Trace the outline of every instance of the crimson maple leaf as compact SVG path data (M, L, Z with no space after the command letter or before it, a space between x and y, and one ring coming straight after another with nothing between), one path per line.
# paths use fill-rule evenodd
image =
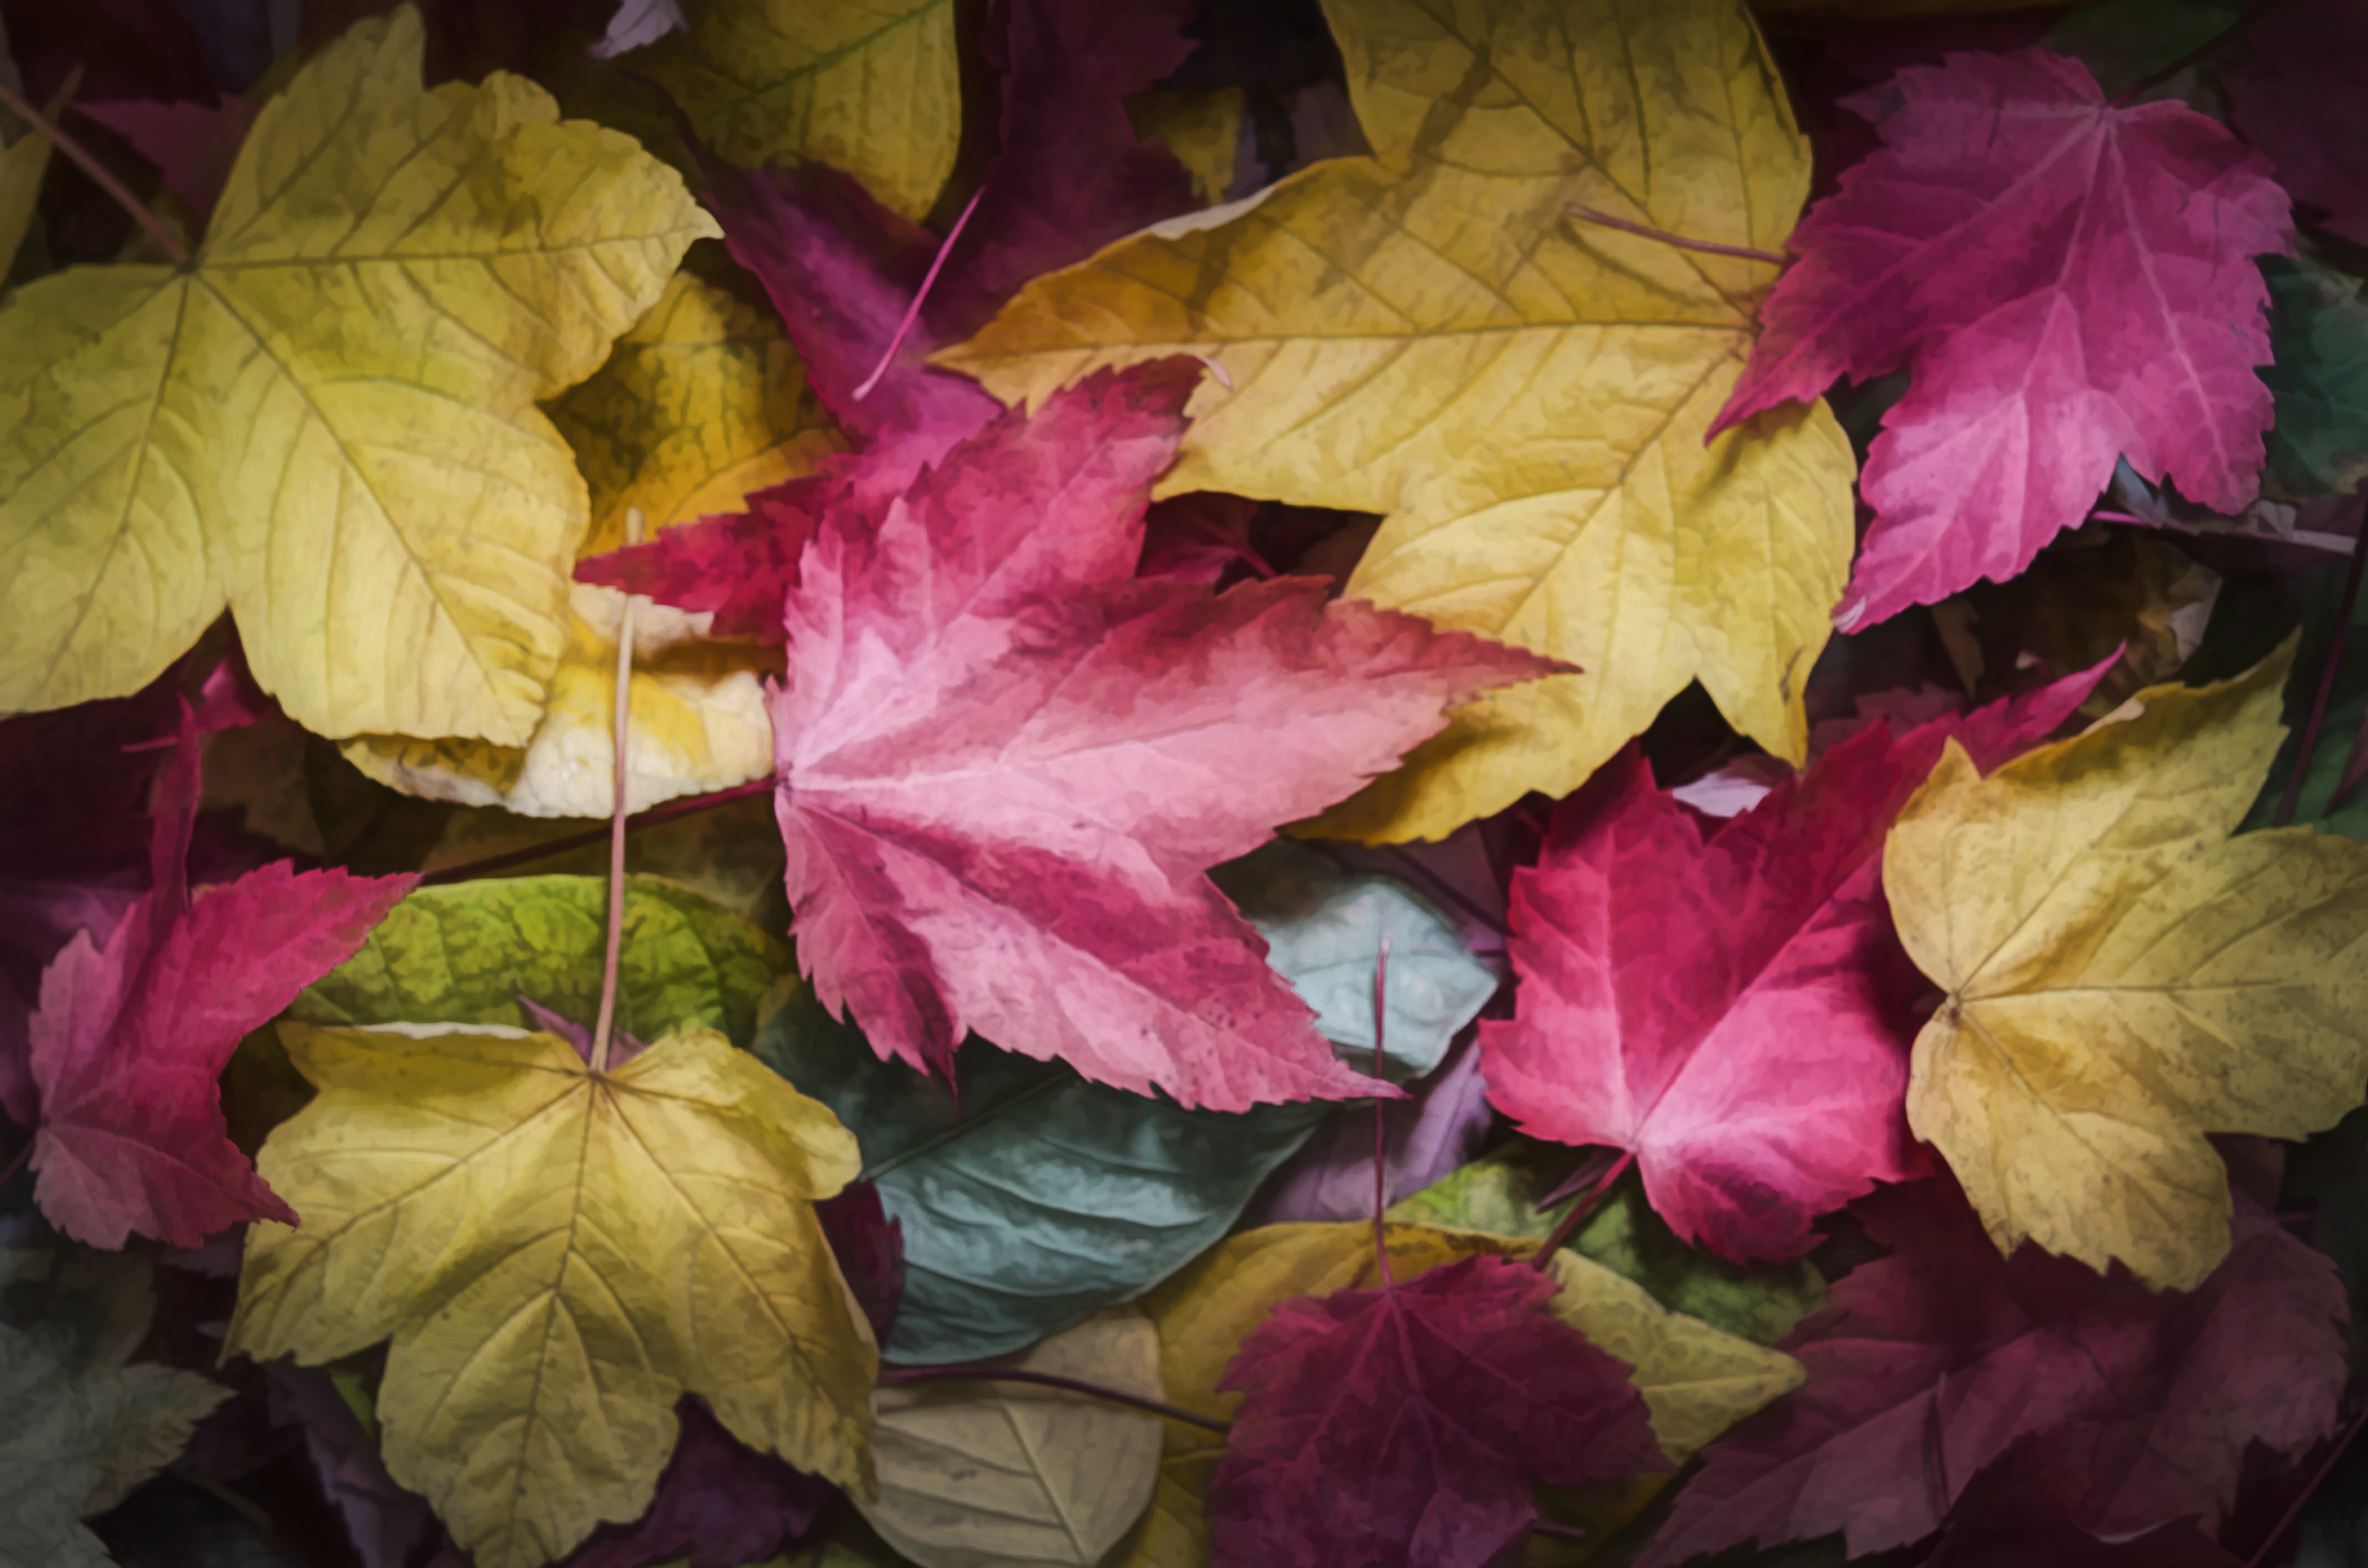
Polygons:
M1481 1568L1535 1519L1531 1483L1582 1484L1668 1468L1626 1367L1544 1310L1557 1286L1538 1271L1497 1256L1471 1256L1407 1282L1289 1300L1244 1341L1219 1386L1246 1392L1207 1501L1219 1563L1272 1568Z
M774 700L778 796L798 954L826 1006L852 1009L877 1051L920 1065L945 1064L967 1028L1034 1058L1063 1057L1093 1080L1224 1110L1266 1101L1364 1095L1381 1087L1337 1063L1291 986L1261 961L1265 945L1201 873L1360 787L1480 691L1562 668L1543 658L1358 602L1326 605L1325 581L1296 577L1248 584L1219 596L1190 581L1135 579L1150 483L1170 462L1200 365L1169 360L1093 377L1051 398L1034 417L1008 413L952 451L890 507L876 531L848 513L826 518L787 602L788 676Z
M1516 1017L1479 1025L1491 1101L1536 1136L1634 1152L1651 1203L1679 1235L1736 1260L1793 1256L1813 1244L1812 1221L1874 1186L1923 1173L1903 1112L1912 1027L1901 1012L1923 984L1898 945L1880 886L1880 849L1891 821L1955 735L1987 767L2044 737L2083 701L2110 662L1964 719L1938 719L1896 737L1880 719L1706 836L1696 813L1654 785L1649 767L1634 749L1557 810L1539 864L1513 877L1508 949L1519 978Z
M2295 1457L2333 1428L2345 1376L2347 1296L2331 1262L2290 1235L2256 1204L2240 1198L2231 1254L2197 1291L2152 1293L2118 1267L2108 1277L2029 1244L2003 1259L1952 1181L1944 1176L1878 1195L1860 1206L1870 1237L1895 1249L1890 1256L1860 1267L1835 1286L1828 1304L1780 1344L1809 1369L1805 1386L1715 1443L1639 1568L1659 1568L1755 1539L1764 1545L1845 1531L1852 1557L1916 1540L1937 1529L1976 1476L2020 1438L2052 1434L2084 1467L2073 1520L2093 1535L2121 1540L2191 1517L2214 1530L2228 1510L2249 1441Z
M177 748L159 781L151 884L103 943L79 931L43 971L39 1006L29 1021L28 1065L40 1108L31 1160L40 1208L62 1232L99 1247L118 1248L133 1230L181 1246L197 1246L209 1233L254 1217L297 1220L228 1138L216 1081L241 1037L284 1008L303 987L353 954L381 918L416 884L416 877L360 878L335 869L299 874L282 861L190 896L184 869L199 794L198 720L184 703Z
M2040 49L2003 55L1959 54L1846 101L1875 123L1885 146L1843 175L1838 191L1811 211L1788 244L1803 258L1780 278L1762 309L1763 334L1716 427L1788 401L1814 397L1840 376L1864 380L1908 363L1914 380L1872 447L1861 489L1876 514L1835 620L1846 629L2022 569L2055 533L2081 520L2123 456L2147 478L2168 475L2189 498L2233 512L2255 496L2272 400L2253 368L2270 361L2266 287L2251 257L2292 250L2288 202L2262 160L2215 122L2176 102L2111 108L2084 64Z

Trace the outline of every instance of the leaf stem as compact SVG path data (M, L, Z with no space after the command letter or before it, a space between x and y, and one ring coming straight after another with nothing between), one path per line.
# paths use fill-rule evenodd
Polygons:
M2351 1420L2308 1483L2290 1505L2277 1524L2247 1562L2246 1568L2263 1568L2277 1543L2295 1522L2305 1506L2326 1481L2336 1464L2368 1422L2368 1403L2363 1403L2362 1412Z
M972 197L947 234L877 365L867 379L851 392L852 399L859 402L866 398L891 368L950 254L984 194L984 186Z
M2172 79L2183 72L2208 60L2238 33L2268 18L2284 6L2289 0L2271 0L2248 15L2241 11L2235 20L2165 66L2142 77L2111 99L2108 107L2117 108L2126 106L2135 97Z
M1651 239L1682 249L1755 261L1779 267L1787 265L1789 258L1781 253L1687 237L1620 218L1583 205L1570 204L1564 209L1567 214L1581 221Z
M2334 632L2324 659L2308 719L2299 738L2297 754L2274 818L2274 825L2283 827L2292 822L2338 675L2352 614L2362 589L2363 566L2368 566L2368 500L2363 500L2360 535L2356 535Z
M595 1075L606 1073L609 1058L620 968L625 892L624 871L628 808L630 704L635 596L626 594L619 612L613 708L613 781L608 905L608 925L600 999L587 1062ZM641 543L644 518L640 507L631 507L626 515L626 539L629 545Z
M1385 1292L1395 1289L1394 1273L1387 1248L1384 1212L1386 1206L1386 1100L1377 1096L1374 1101L1373 1207L1373 1230L1378 1268ZM1373 986L1374 1072L1376 1078L1385 1078L1386 969L1390 948L1386 932L1379 939Z
M70 159L137 222L176 267L188 266L192 256L179 236L83 144L59 124L48 119L17 92L0 82L0 102Z
M1575 1203L1570 1210L1555 1225L1531 1261L1531 1267L1543 1272L1549 1267L1552 1257L1570 1237L1584 1220L1597 1208L1614 1184L1634 1161L1634 1151L1623 1151L1620 1157L1606 1172L1591 1190Z
M609 838L613 829L607 825L554 838L547 842L427 871L420 877L420 886L442 885L485 877L516 865L553 858ZM686 816L697 814L773 790L774 778L769 773L763 778L708 794L684 798L635 813L628 822L628 833Z
M1049 1387L1126 1405L1221 1435L1230 1434L1230 1424L1157 1401L1065 1376L1017 1369L956 1366L943 1367L882 1368L876 1381L883 1386L966 1381L1022 1382Z

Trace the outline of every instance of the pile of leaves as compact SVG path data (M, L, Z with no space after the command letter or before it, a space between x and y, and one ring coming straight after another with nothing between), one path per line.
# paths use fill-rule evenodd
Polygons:
M2368 656L2359 619L2368 453L2368 0L0 0L0 1564L386 1567L1444 1567L2357 1563L2368 1210Z

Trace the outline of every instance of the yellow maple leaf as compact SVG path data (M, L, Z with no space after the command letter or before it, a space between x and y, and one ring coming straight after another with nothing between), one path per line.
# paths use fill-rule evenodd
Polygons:
M306 727L333 737L373 731L526 743L564 643L567 575L587 519L586 491L566 445L534 404L586 376L654 300L691 241L718 232L673 173L624 136L586 122L563 121L541 87L507 74L423 90L419 16L409 7L359 24L303 67L256 119L191 264L71 268L18 290L0 314L0 573L11 594L0 628L0 710L53 708L139 688L180 653L228 603L256 676Z
M1691 681L1700 680L1739 730L1796 761L1806 744L1801 686L1829 630L1853 544L1850 449L1824 404L1785 411L1702 441L1752 344L1757 301L1777 274L1768 261L1692 251L1567 216L1571 204L1692 239L1766 251L1783 243L1808 189L1808 150L1741 0L1326 0L1372 155L1316 164L1250 200L1168 222L1030 285L978 336L937 356L1008 399L1036 399L1098 367L1187 351L1223 366L1193 399L1194 425L1162 493L1206 489L1388 514L1347 592L1572 661L1583 673L1516 687L1467 708L1400 770L1319 820L1318 832L1374 841L1439 836L1535 789L1559 795L1576 787Z
M877 1354L848 1296L810 1205L841 1189L860 1166L856 1142L829 1113L710 1029L677 1032L602 1075L557 1038L520 1031L317 1028L283 1023L280 1036L319 1097L268 1136L257 1167L303 1218L300 1229L266 1221L251 1228L227 1351L319 1363L392 1338L378 1408L389 1472L427 1498L479 1568L529 1568L564 1554L600 1522L635 1518L647 1507L676 1437L677 1400L696 1392L742 1441L862 1492L871 1489L867 1404Z
M613 588L575 583L570 591L570 636L535 733L523 749L480 742L369 735L344 742L341 753L366 776L405 793L471 806L495 806L525 816L608 817L613 809L614 700L618 621L626 595ZM776 652L707 639L712 614L694 614L644 600L636 606L628 744L628 811L636 812L680 796L723 789L767 775L774 766L771 725L764 697L763 677L780 671Z
M2368 846L2300 827L2228 837L2254 801L2279 748L2281 696L2293 643L2242 678L2203 688L2152 687L2088 733L2031 752L1984 778L1954 743L1899 816L1884 852L1884 881L1900 936L1918 966L1948 994L1916 1041L1907 1105L1911 1127L1944 1154L2002 1252L2028 1239L2101 1269L2117 1258L2155 1287L2191 1289L2227 1253L2231 1206L2224 1166L2206 1132L2250 1132L2294 1139L2331 1125L2362 1099L2368 1066Z
M911 218L926 213L953 167L962 119L955 0L688 0L685 29L632 56L632 64L670 90L709 146L728 161L751 165L814 157L853 174L882 202Z
M743 509L748 494L812 472L815 461L845 446L806 383L805 370L776 316L688 273L678 273L654 307L618 343L606 366L549 407L549 414L575 453L591 493L591 523L580 554L611 551L626 543L626 513L638 506L652 530Z

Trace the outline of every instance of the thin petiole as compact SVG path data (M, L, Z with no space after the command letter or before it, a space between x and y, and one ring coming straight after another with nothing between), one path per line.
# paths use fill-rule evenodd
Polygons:
M630 701L636 596L626 594L620 610L613 710L613 788L606 947L599 1006L592 1039L588 1065L596 1075L606 1072L610 1052L620 969L625 893L624 872L628 811ZM637 506L627 511L626 532L628 545L641 542L644 517Z
M192 256L179 236L73 135L43 115L17 92L0 82L0 102L82 169L142 227L176 267L187 267Z
M1634 1161L1634 1151L1623 1151L1620 1158L1611 1166L1589 1192L1577 1201L1557 1223L1531 1260L1531 1267L1542 1272L1549 1267L1553 1256L1576 1231L1581 1222L1596 1210L1613 1185Z
M1786 265L1789 258L1783 255L1757 248L1690 238L1617 217L1586 206L1570 204L1564 209L1568 215L1583 222L1624 232L1690 251L1750 260L1779 267Z

